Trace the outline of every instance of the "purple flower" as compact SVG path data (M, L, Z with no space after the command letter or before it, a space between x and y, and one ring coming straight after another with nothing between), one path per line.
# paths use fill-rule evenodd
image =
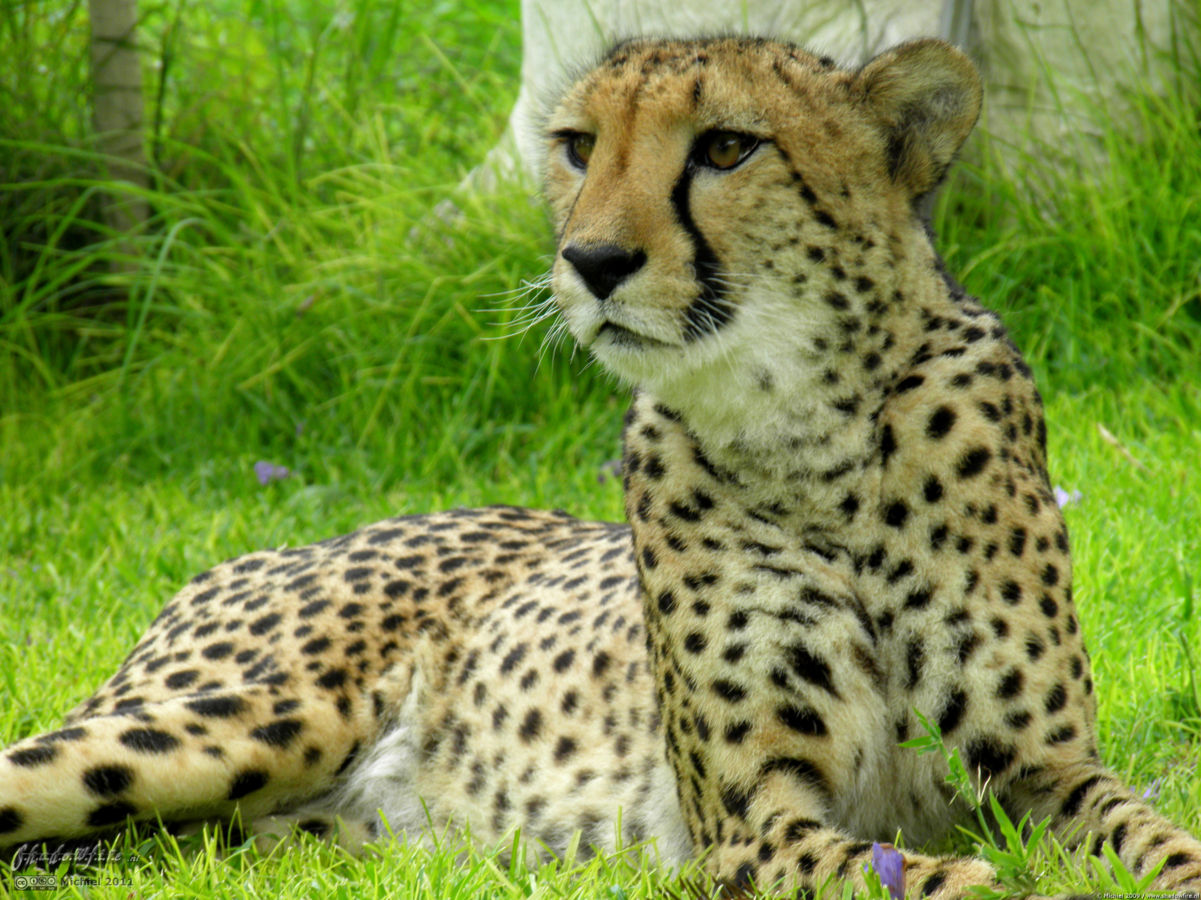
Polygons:
M864 866L865 870L869 868L877 874L882 885L887 889L892 900L904 900L905 891L904 878L904 869L905 861L903 855L890 844L874 842L872 846L872 862Z
M1164 779L1161 777L1156 777L1151 783L1141 794L1142 800L1153 801L1158 800L1159 791Z
M280 480L287 478L290 474L290 470L285 467L277 465L268 461L260 460L254 464L254 473L260 484L264 486L273 481Z
M1080 502L1082 495L1081 491L1077 490L1068 491L1059 486L1054 486L1054 493L1056 501L1059 507L1063 508Z
M611 477L616 478L621 478L622 465L620 459L615 459L603 463L597 473L597 482L603 484Z

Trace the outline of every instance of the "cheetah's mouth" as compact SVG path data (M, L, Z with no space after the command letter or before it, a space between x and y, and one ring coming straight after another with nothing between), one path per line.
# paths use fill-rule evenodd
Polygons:
M609 343L613 346L634 349L650 347L670 347L668 343L652 337L634 331L607 319L599 328L594 338L594 343L607 336Z

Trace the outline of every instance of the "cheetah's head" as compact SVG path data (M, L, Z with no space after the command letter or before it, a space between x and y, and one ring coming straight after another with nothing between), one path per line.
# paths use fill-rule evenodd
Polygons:
M916 200L936 187L977 118L982 93L976 71L965 55L935 39L904 44L851 73L789 45L754 39L625 43L567 93L549 120L546 187L559 243L552 274L556 301L573 337L615 375L668 401L713 391L739 397L764 372L803 362L818 334L838 333L858 306L884 294L887 270L927 236L914 210Z

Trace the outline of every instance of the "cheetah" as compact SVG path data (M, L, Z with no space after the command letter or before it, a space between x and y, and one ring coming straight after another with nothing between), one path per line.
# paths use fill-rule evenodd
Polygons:
M114 676L52 732L17 742L0 754L0 843L6 846L99 833L133 819L183 823L240 816L264 834L294 826L350 843L458 823L489 844L520 828L529 841L560 853L576 835L597 850L651 837L669 864L700 854L713 878L732 887L815 893L844 879L861 888L873 841L929 842L948 832L959 817L937 760L898 746L929 720L1015 820L1027 811L1071 846L1110 847L1135 874L1162 865L1154 887L1187 892L1201 888L1201 842L1156 814L1098 762L1090 666L1072 601L1068 535L1047 481L1042 405L1028 368L999 321L946 273L919 212L973 127L982 101L977 73L961 53L934 39L901 45L853 71L771 39L720 39L624 43L564 95L546 125L545 185L555 231L554 302L570 335L635 392L625 425L622 467L628 525L577 521L564 513L500 507L388 520L310 547L249 553L198 576L170 601ZM988 862L903 851L908 881L922 896L961 897L998 881Z

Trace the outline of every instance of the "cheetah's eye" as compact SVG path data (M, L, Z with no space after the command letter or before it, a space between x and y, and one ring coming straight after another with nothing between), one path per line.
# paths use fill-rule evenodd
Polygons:
M574 132L565 135L565 140L568 158L573 165L581 169L586 168L595 146L595 135L578 132Z
M744 161L759 144L759 139L749 135L728 131L714 131L703 135L698 143L696 159L699 164L719 170L729 170Z

